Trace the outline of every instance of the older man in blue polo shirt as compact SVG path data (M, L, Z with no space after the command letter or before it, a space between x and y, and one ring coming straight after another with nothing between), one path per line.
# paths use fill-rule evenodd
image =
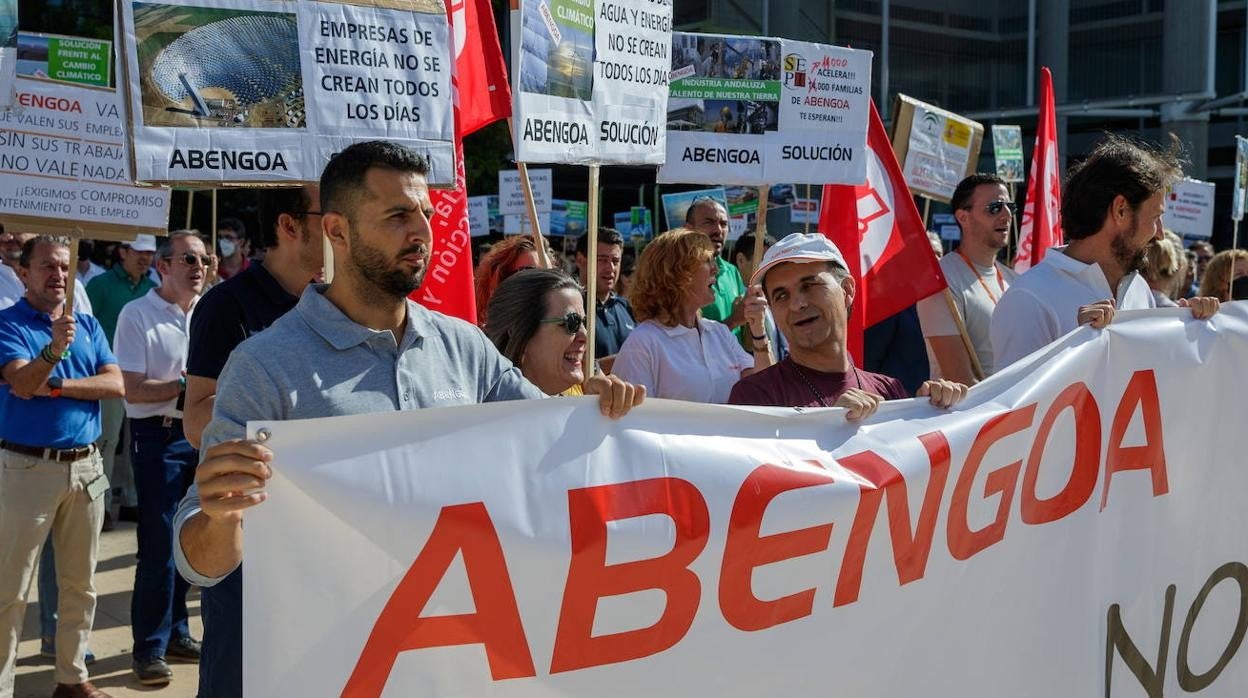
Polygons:
M18 265L27 293L18 303L0 313L0 451L0 695L12 695L17 647L29 588L41 546L51 530L58 572L59 618L56 639L55 698L106 696L89 683L83 655L93 622L96 602L93 577L103 510L103 494L108 487L100 455L93 444L100 434L100 399L123 397L123 378L98 322L90 315L63 312L70 273L68 241L41 235L25 242Z

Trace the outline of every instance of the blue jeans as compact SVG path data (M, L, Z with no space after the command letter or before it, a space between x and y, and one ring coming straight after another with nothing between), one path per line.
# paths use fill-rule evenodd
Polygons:
M144 661L163 656L171 639L190 636L186 600L189 584L177 573L172 552L172 521L177 507L193 480L198 459L195 451L184 437L181 420L173 420L170 426L163 426L160 418L131 420L131 460L138 499L137 560L131 615L135 660Z
M204 629L201 659L199 666L199 683L198 698L236 698L243 695L242 682L242 565L216 585L201 589L201 613Z

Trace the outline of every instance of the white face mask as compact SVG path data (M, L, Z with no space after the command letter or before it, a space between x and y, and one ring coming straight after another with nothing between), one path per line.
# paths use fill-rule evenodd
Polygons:
M237 250L237 243L234 241L226 239L220 239L219 244L223 257L231 257Z

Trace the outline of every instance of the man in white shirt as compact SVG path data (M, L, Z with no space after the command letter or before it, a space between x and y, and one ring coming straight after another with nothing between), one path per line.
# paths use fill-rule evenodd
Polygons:
M1175 150L1160 151L1125 138L1111 135L1098 144L1085 161L1071 170L1063 196L1062 224L1068 245L1050 249L1040 264L1019 277L1001 299L992 317L990 333L998 370L1087 323L1098 329L1110 324L1116 309L1144 309L1156 307L1150 289L1138 273L1147 245L1163 236L1162 218L1167 187L1183 174ZM1217 298L1192 298L1179 302L1199 318L1208 318L1218 310Z
M175 231L159 245L156 262L165 283L121 308L113 344L126 388L125 409L131 427L133 468L138 500L138 559L132 603L133 669L142 685L164 685L173 677L165 657L198 662L200 652L199 643L190 636L186 598L189 586L176 571L172 551L172 520L178 504L193 480L198 457L183 433L182 418L190 317L203 286L210 260L202 240L190 231Z
M997 260L997 255L1008 243L1016 207L1003 180L995 174L978 173L965 178L955 189L950 204L962 235L958 247L941 258L940 264L953 298L953 304L964 325L984 377L995 371L995 359L990 338L990 322L996 305L1018 275L1011 269ZM968 385L978 382L970 356L944 292L919 301L917 308L926 344L932 379L941 378Z

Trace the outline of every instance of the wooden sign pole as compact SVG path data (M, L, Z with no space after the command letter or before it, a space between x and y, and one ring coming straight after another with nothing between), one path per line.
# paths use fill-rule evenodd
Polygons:
M597 245L599 225L599 164L589 164L589 178L586 265L586 308L588 340L584 370L587 378L596 372L595 357L596 312L597 294Z

